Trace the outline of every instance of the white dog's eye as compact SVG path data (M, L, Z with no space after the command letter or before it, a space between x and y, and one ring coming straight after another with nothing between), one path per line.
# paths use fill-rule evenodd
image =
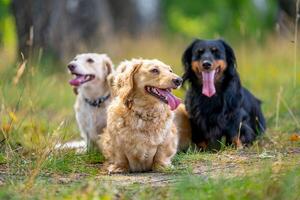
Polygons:
M154 68L149 71L154 74L159 74L159 70L155 68Z
M88 63L93 63L95 61L93 59L89 58L86 60Z

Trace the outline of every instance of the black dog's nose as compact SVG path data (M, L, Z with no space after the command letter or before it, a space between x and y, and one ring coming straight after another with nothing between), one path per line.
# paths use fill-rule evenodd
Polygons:
M203 68L207 70L211 68L212 64L210 61L204 61L202 64Z
M177 87L181 85L183 80L181 79L183 78L177 78L172 80L175 85L176 87L177 85Z
M70 71L75 71L73 70L77 67L75 65L71 64L70 64L66 67L68 67Z

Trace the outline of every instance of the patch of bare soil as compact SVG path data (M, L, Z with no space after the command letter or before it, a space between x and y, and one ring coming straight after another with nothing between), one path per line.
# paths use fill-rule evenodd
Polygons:
M118 185L123 186L136 183L139 184L145 184L153 186L164 186L174 182L178 181L179 177L175 175L163 173L147 172L149 173L138 173L124 174L104 175L97 176L96 179L99 180L106 182L112 183Z
M276 152L264 152L260 154L250 152L236 151L212 155L213 159L203 160L196 160L188 163L192 167L191 174L205 178L230 178L242 176L247 176L256 174L266 167L265 163L271 163L272 169L276 171L284 169L295 164L295 157L299 157L300 152L298 148L290 148L283 152L280 153ZM157 173L153 172L149 173L141 173L121 174L107 175L103 173L95 178L98 180L110 182L119 185L126 185L134 183L144 184L156 186L163 186L179 181L183 176L176 173ZM300 164L298 159L297 163Z

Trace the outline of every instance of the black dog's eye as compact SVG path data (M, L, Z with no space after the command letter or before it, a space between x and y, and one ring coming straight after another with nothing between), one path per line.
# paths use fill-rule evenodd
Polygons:
M199 49L195 52L199 55L200 55L204 53L204 49Z
M149 71L154 74L159 74L159 70L156 68L154 68Z
M86 60L88 63L93 63L95 61L93 59L89 58Z
M218 51L218 49L214 47L211 49L212 53L217 53Z

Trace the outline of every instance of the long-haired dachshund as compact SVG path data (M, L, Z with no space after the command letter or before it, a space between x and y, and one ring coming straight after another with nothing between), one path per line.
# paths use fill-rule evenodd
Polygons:
M200 148L204 149L208 148L218 149L224 136L228 145L232 144L239 148L245 145L249 145L255 140L257 136L263 133L266 127L265 120L260 107L261 101L253 96L248 90L241 86L241 82L237 70L236 58L233 49L227 43L222 40L205 40L195 39L187 48L183 54L182 59L185 72L182 79L189 81L190 86L186 94L185 104L190 120L192 128L192 140Z
M133 59L130 61L125 61L120 64L117 70L117 73L111 81L113 90L114 98L108 109L107 127L104 132L100 137L99 144L103 154L109 163L108 169L109 173L138 172L153 170L158 170L171 165L171 160L177 151L178 139L177 130L173 121L174 117L174 110L178 107L180 103L179 99L172 94L170 90L178 88L183 81L180 77L173 73L171 67L158 60L138 59Z

